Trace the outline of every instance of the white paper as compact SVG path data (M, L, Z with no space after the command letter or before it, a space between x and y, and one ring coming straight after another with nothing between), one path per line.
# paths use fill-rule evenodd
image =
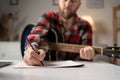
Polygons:
M24 63L25 62L20 62L16 65L15 66L14 68L36 68L45 67L58 68L63 68L67 67L65 68L70 67L79 67L84 66L84 64L79 62L77 62L70 60L66 60L68 61L60 61L48 62L44 62L44 66L29 66Z

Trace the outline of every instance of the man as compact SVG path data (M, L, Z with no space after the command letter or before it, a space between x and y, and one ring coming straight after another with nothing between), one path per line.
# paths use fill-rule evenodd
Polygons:
M39 21L35 27L34 28L30 35L27 37L31 42L35 49L35 50L39 51L39 54L34 51L29 45L30 44L27 44L24 56L24 60L26 64L31 65L41 65L41 61L46 60L57 60L57 59L55 55L57 54L51 54L47 53L45 49L40 49L41 44L44 39L45 36L47 35L51 36L51 35L47 33L52 29L56 29L57 31L58 32L62 34L64 38L64 43L76 44L85 45L89 45L80 49L79 54L76 54L69 52L60 51L57 53L58 60L86 60L90 61L94 58L95 52L93 48L91 47L92 43L92 30L90 24L86 21L82 19L77 16L76 12L80 6L81 4L81 0L59 0L59 12L49 12L42 15Z

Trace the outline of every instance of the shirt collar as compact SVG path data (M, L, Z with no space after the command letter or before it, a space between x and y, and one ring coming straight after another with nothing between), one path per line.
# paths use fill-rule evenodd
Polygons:
M58 21L61 26L63 24L63 20L59 17L59 12L56 13L58 17ZM78 22L79 17L78 16L75 12L75 15L73 16L75 20L75 23Z

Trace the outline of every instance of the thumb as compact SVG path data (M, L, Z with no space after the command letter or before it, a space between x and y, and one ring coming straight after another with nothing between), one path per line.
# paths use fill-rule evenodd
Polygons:
M42 61L45 57L45 51L46 50L42 49L37 50L39 51L41 59Z

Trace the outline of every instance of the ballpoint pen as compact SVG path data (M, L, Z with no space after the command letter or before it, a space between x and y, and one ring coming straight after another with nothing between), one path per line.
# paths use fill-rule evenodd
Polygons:
M38 54L39 54L41 53L37 50L35 49L34 48L31 44L30 40L27 38L26 38L29 44L34 51ZM45 64L41 61L40 61L42 65L43 67L44 65Z

